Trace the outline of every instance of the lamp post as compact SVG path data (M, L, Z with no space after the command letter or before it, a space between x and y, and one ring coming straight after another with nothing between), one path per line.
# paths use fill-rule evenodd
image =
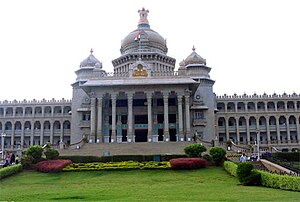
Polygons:
M4 145L5 141L4 140L6 136L7 135L3 132L1 135L2 137L1 141L2 139L1 143L2 147L2 159L4 159Z

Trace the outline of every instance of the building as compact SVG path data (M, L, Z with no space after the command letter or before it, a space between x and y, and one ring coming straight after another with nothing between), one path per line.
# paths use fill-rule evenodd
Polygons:
M137 29L129 33L122 42L120 51L122 55L112 61L114 72L110 73L104 70L101 63L93 54L92 49L89 56L80 63L79 69L75 72L77 76L76 80L72 85L73 91L72 100L12 101L13 102L4 101L0 103L0 128L2 143L6 148L15 149L23 149L30 145L50 143L57 146L68 145L74 146L81 143L85 137L91 143L104 144L108 143L161 142L171 142L192 141L196 137L205 143L212 142L222 145L230 139L238 145L244 145L251 144L259 138L261 146L267 149L274 147L282 149L300 148L300 96L296 94L290 95L250 95L216 96L213 91L214 82L209 75L211 68L206 65L206 60L199 55L193 46L191 54L180 63L177 71L175 65L176 59L167 55L168 50L165 39L158 33L151 29L147 17L149 11L142 8L139 12L140 17Z

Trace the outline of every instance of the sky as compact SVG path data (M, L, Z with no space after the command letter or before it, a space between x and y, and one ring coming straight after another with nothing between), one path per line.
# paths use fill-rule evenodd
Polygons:
M300 93L299 69L300 65L300 0L203 0L168 1L154 0L111 0L107 1L93 0L2 0L0 6L0 101L7 100L58 99L72 99L72 89L71 85L76 79L75 71L79 69L80 62L89 56L91 47L94 51L93 55L103 63L103 69L110 73L114 70L111 61L121 56L120 52L121 42L129 33L137 28L139 17L138 10L144 7L149 10L148 18L151 28L159 33L167 42L169 56L176 58L176 70L179 66L179 62L186 58L192 51L194 45L197 53L206 59L207 65L212 68L210 73L211 79L216 81L212 90L218 95L249 94Z

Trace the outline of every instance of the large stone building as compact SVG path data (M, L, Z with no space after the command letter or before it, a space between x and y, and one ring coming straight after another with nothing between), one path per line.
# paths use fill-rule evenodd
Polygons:
M268 148L273 147L284 149L299 148L300 130L300 98L298 94L288 95L250 95L216 96L213 91L214 80L211 79L209 73L211 68L206 65L206 60L196 53L195 48L192 49L192 53L180 63L177 71L175 65L176 59L167 55L168 50L165 39L158 33L151 29L147 18L148 10L143 9L139 11L140 18L137 29L129 33L121 43L121 56L112 61L114 72L109 74L102 67L102 63L91 53L86 59L81 62L79 69L75 72L77 76L76 81L72 84L73 90L72 100L10 101L4 101L0 103L0 129L2 141L7 149L22 149L35 144L42 145L49 142L55 145L75 145L80 143L84 137L88 139L90 143L104 144L108 143L161 142L170 142L193 141L193 137L197 136L204 142L213 142L217 144L222 144L231 139L238 145L252 144L258 137L262 147Z

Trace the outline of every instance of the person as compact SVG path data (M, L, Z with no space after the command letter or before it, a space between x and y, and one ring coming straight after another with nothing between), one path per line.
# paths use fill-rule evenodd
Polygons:
M10 164L15 164L15 154L13 152L10 159Z
M16 155L15 162L17 165L19 162L19 157L20 156Z
M244 152L240 158L240 162L246 162L246 158L247 159L245 154Z
M10 160L11 156L9 152L7 152L6 155L6 160L8 163L9 165L11 158Z

